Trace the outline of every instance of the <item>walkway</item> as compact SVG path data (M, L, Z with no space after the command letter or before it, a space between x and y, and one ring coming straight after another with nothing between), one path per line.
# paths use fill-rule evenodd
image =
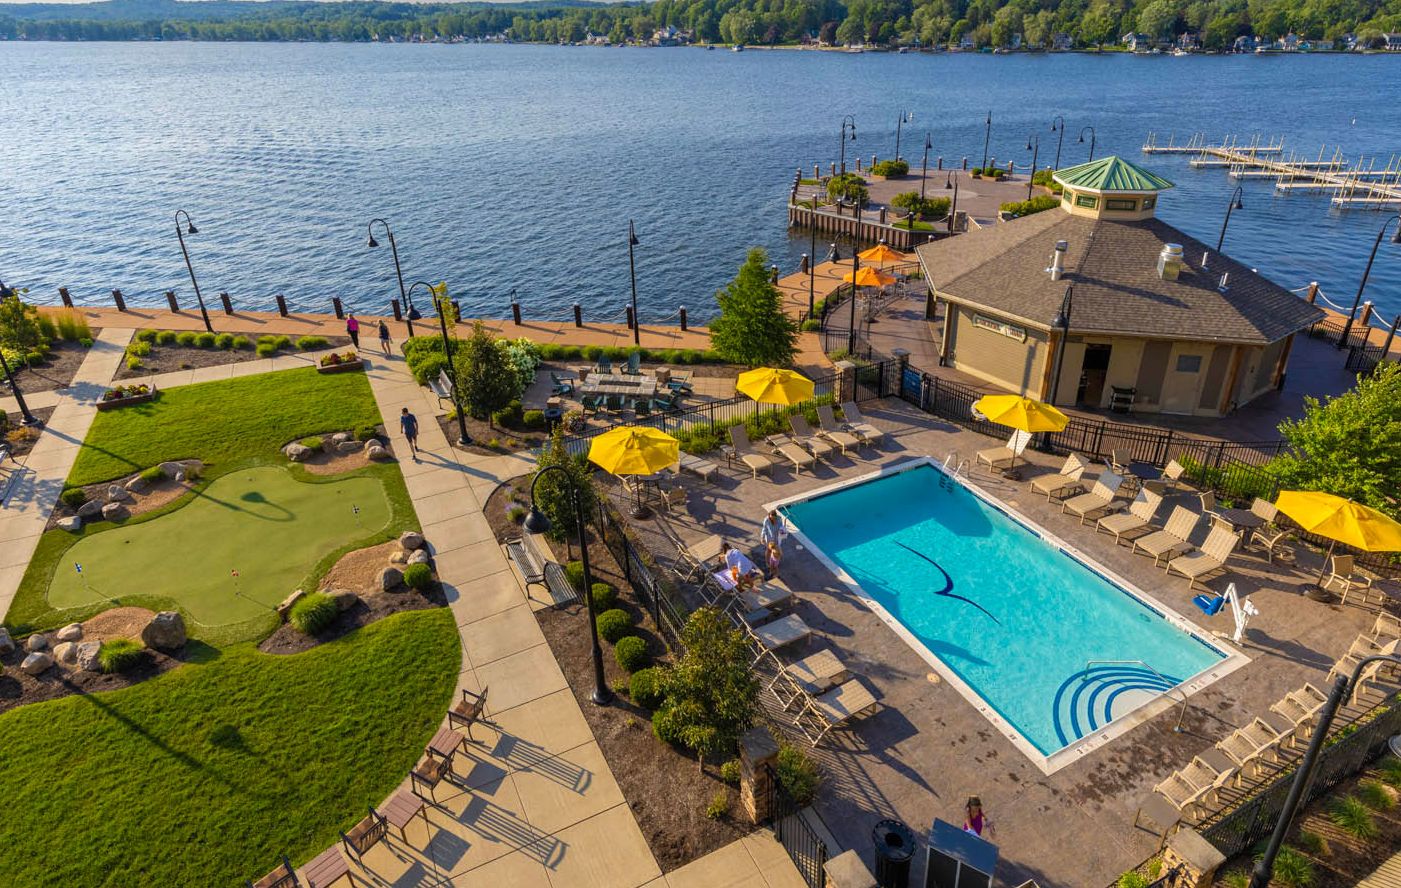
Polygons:
M1398 853L1382 864L1378 869L1358 883L1357 888L1401 888L1401 853Z

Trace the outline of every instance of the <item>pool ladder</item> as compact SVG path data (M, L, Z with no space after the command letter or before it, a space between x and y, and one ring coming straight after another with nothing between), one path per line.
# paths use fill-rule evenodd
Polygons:
M953 467L951 473L954 477L967 477L967 469L968 463L966 459L961 459L958 451L951 450L947 455L943 463L943 467L947 470Z
M1179 685L1174 684L1164 675L1141 659L1126 659L1122 660L1108 659L1092 659L1086 661L1085 672L1088 673L1089 667L1096 664L1103 665L1138 665L1152 673L1164 683L1169 686L1164 692L1169 694L1175 692L1180 695L1182 704L1177 722L1173 729L1174 733L1181 733L1182 725L1188 705L1188 699L1186 694ZM1082 678L1082 682L1089 681L1090 676L1086 673Z

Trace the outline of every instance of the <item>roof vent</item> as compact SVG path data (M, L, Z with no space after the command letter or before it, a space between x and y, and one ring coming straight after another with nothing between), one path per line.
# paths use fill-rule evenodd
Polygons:
M1064 260L1068 247L1068 242L1064 240L1060 240L1056 242L1052 256L1050 266L1046 269L1053 281L1057 281L1061 280L1065 267Z
M1158 274L1162 279L1171 281L1177 279L1184 264L1183 249L1180 244L1166 243L1163 248L1158 258L1157 267Z
M1228 287L1229 273L1224 273L1221 277L1218 287L1218 291L1222 293L1227 292Z
M1208 267L1208 261L1211 253L1204 251L1202 256L1201 263L1201 268L1205 271Z

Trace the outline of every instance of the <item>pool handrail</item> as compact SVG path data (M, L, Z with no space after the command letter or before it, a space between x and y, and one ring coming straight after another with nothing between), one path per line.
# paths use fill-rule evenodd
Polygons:
M1084 672L1088 673L1090 666L1095 664L1106 665L1139 665L1151 672L1165 683L1171 685L1164 693L1176 692L1181 695L1182 706L1177 723L1173 729L1174 733L1180 733L1188 704L1187 694L1181 688L1179 684L1172 684L1168 678L1149 664L1140 659L1126 659L1122 660L1110 659L1091 659L1086 661ZM1082 682L1089 680L1089 674L1083 674Z

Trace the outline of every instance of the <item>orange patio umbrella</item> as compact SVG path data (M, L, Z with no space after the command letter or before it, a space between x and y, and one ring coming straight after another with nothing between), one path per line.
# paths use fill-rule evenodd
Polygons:
M861 287L882 287L895 282L896 278L868 267L861 267L854 275L849 270L842 278L843 282L852 283Z
M882 242L858 254L860 259L865 262L880 264L903 261L905 257L899 252L894 250Z

